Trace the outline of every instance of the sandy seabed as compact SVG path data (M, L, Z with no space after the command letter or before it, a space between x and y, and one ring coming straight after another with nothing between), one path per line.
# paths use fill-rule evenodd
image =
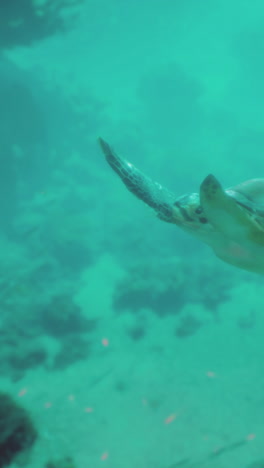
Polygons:
M60 371L50 371L43 369L28 372L23 379L13 384L1 377L1 389L7 391L29 410L40 434L26 466L30 468L43 468L48 460L57 460L69 456L73 458L76 468L95 468L105 466L112 468L174 468L178 467L233 468L247 468L255 462L263 459L264 416L263 377L263 334L264 330L263 303L260 286L243 284L233 290L232 299L220 307L217 321L210 320L194 335L181 339L175 338L173 316L160 318L148 311L141 312L147 322L147 334L141 341L130 340L125 332L135 318L127 313L117 315L112 309L111 304L114 286L120 273L108 257L84 274L76 300L87 315L93 305L93 316L100 318L98 326L92 336L93 350L89 358ZM257 314L254 323L241 326L241 318L246 317L252 304L252 297L259 298L259 306L255 303ZM96 292L95 286L100 279L106 286L103 295Z

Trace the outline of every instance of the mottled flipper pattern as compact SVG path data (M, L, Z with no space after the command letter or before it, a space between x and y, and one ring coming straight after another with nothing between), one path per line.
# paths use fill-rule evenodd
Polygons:
M142 173L135 167L124 159L114 153L114 152L108 143L101 138L99 138L99 143L107 161L111 168L116 172L128 189L131 192L138 198L155 210L159 218L167 222L174 223L173 214L175 210L173 207L175 200L175 196L165 188Z

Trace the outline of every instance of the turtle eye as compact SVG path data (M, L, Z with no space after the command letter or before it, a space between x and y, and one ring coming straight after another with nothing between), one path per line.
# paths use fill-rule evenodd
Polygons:
M200 206L196 208L195 213L199 215L200 214L204 211L203 210L201 206Z

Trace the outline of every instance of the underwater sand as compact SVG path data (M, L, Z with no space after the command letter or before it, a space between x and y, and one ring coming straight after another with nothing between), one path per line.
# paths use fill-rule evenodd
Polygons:
M92 336L93 352L90 358L59 372L41 370L29 372L19 383L11 384L1 378L1 389L5 389L30 411L39 431L40 435L27 468L43 468L48 459L55 459L72 456L78 468L96 467L123 468L173 468L177 466L219 468L246 468L250 463L263 457L264 417L263 392L263 344L264 322L263 312L264 300L260 301L256 321L251 328L238 327L238 318L247 317L252 295L261 296L261 288L245 284L234 290L232 299L219 310L219 323L209 322L194 335L183 339L176 339L172 332L174 320L172 316L160 319L149 311L144 312L148 322L146 338L136 343L125 334L133 319L130 314L118 315L111 309L111 300L115 283L122 273L111 258L105 257L83 275L82 284L75 300L82 306L84 312L92 307L100 322ZM102 296L95 292L93 283L99 280L107 286ZM241 301L241 289L245 293Z

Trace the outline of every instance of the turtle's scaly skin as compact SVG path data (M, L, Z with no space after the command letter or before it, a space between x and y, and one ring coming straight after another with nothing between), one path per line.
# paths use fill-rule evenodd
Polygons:
M99 142L108 163L119 176L128 189L138 198L155 210L156 214L161 220L178 225L212 247L216 255L224 261L240 268L264 274L264 179L255 179L226 190L223 189L217 179L212 174L206 177L200 187L200 193L194 193L177 198L168 190L142 173L130 163L118 156L104 140L99 137Z
M175 196L166 189L162 187L159 183L153 181L142 173L130 163L116 155L108 144L103 139L99 138L99 142L107 161L112 168L119 176L128 189L130 191L136 196L156 211L159 217L166 222L174 222L173 217L173 203L175 200Z

